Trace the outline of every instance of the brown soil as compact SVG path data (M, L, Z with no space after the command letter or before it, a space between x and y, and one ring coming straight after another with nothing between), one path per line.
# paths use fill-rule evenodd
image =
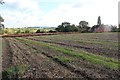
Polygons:
M13 39L9 38L7 39L10 43L11 49L13 54L12 61L14 66L17 65L26 65L30 66L28 70L23 74L18 74L18 77L23 78L27 77L34 78L83 78L83 76L79 75L77 75L74 73L70 71L63 66L62 66L59 64L55 62L51 59L44 55L43 56L40 52L41 55L38 55L32 51L34 51L34 49L28 48L23 44ZM6 54L10 54L8 53L6 52ZM7 65L6 67L8 67Z
M94 54L102 55L103 56L112 58L117 59L118 59L118 55L119 51L118 53L118 47L117 50L112 49L108 49L104 47L102 47L99 45L94 45L86 43L87 44L83 43L85 44L80 43L82 44L75 44L71 42L65 41L67 42L62 41L64 42L60 42L48 40L43 40L32 38L28 37L30 38L26 38L29 39L37 41L40 41L48 43L57 44L63 46L75 48L82 49L88 52L90 52Z
M118 78L119 77L118 72L119 71L109 70L111 69L106 69L102 67L94 65L84 61L82 61L76 58L76 60L72 62L67 63L63 62L58 61L60 60L54 59L54 56L56 56L69 57L70 59L70 56L64 54L50 49L49 48L45 48L42 46L35 45L27 43L24 43L28 46L32 46L31 47L36 50L45 53L42 55L44 55L52 59L56 62L57 62L63 66L67 68L73 72L77 74L80 74L87 77L91 79L98 78Z
M2 54L3 59L2 63L3 71L11 66L22 65L26 65L30 67L23 73L18 73L16 77L14 74L13 78L17 77L18 78L31 78L34 80L34 79L43 78L73 78L80 79L82 78L90 80L97 80L102 78L111 80L114 79L118 79L120 76L120 75L119 71L115 70L107 69L101 66L91 64L82 60L75 58L74 59L72 62L63 62L54 57L56 56L60 57L73 58L69 55L66 55L62 53L43 46L32 44L28 42L23 42L18 40L14 38L3 38L3 56ZM113 54L115 51L114 52L97 47L93 47L84 45L71 44L66 42L56 42L48 40L42 40L30 38L26 38L29 39L37 41L41 41L47 43L53 44L65 47L75 48L79 49L83 49L89 52L91 52L95 54L103 55L107 57L111 57L117 59L117 57L115 57L118 53ZM108 52L110 54L107 54ZM105 52L106 54L104 54Z

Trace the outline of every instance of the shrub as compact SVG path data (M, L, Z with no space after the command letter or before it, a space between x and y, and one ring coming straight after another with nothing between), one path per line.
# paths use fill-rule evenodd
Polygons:
M27 29L26 31L25 29L25 33L29 33L31 32Z
M36 32L36 33L40 33L41 32L39 28Z
M51 33L55 33L57 31L50 30L49 32Z

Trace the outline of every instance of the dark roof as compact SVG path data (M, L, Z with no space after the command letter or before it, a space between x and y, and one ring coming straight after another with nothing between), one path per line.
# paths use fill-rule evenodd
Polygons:
M97 28L101 26L99 25L96 25L92 26L93 27L89 30L92 32L94 32L96 28L97 30Z

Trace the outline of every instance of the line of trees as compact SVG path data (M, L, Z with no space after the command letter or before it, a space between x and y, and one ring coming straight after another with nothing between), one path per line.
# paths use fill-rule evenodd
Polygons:
M80 20L79 25L75 26L75 25L68 22L62 22L62 24L57 27L56 30L56 31L61 32L89 32L90 27L89 26L88 27L89 23L85 21L81 21Z
M120 23L118 29L117 26L112 26L111 28L111 32L120 32Z
M81 21L78 23L80 24L75 26L74 24L70 24L69 22L62 22L61 25L59 25L56 29L57 32L79 32L83 33L90 32L106 32L106 29L105 28L109 28L109 29L110 29L109 31L114 32L120 32L120 25L119 23L119 28L116 27L118 26L111 26L111 27L111 30L110 28L109 27L110 27L110 26L106 26L107 25L101 24L101 20L100 16L98 16L97 23L98 24L91 27L89 27L89 23L86 21Z
M74 32L78 31L77 26L76 28L74 24L71 25L69 22L63 22L62 24L57 27L59 28L56 28L56 31L61 32Z

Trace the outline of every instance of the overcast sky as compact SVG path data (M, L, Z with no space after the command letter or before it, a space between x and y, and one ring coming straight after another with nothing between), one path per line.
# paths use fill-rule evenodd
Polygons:
M7 27L21 27L38 26L45 26L56 27L63 22L66 21L70 22L72 24L78 25L81 20L85 20L85 21L89 22L89 26L93 26L93 25L97 24L97 20L98 16L101 16L101 20L103 24L119 25L118 24L118 1L120 0L4 0L5 2L5 4L4 5L0 5L0 14L5 20L4 24L6 28Z
M119 0L118 7L118 24L120 24L120 2Z

